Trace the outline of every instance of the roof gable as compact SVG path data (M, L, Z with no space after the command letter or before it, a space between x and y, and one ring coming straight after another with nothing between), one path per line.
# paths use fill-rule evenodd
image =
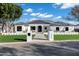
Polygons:
M28 23L29 24L51 24L42 20L34 20Z

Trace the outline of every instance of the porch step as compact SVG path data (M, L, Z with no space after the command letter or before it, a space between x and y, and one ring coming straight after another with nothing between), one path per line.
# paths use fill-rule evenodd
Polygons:
M41 33L37 33L36 35L35 33L34 39L47 39L45 35Z

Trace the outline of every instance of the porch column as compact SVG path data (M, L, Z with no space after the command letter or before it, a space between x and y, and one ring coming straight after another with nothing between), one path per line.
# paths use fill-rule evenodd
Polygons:
M49 31L48 33L48 37L49 41L54 41L54 32L53 31Z
M30 27L32 26L28 26L28 30L26 31L31 31L31 28Z
M17 32L17 26L15 26L15 32Z
M36 32L38 32L38 26L34 26L36 27Z
M44 32L44 26L42 24L42 32Z

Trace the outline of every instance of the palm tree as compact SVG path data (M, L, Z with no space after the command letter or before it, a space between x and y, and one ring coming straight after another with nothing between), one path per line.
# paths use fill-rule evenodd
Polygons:
M73 16L79 21L79 5L77 5L71 9L70 15Z

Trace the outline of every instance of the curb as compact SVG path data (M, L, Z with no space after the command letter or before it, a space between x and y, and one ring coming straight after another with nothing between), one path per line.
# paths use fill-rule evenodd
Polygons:
M26 43L28 42L9 42L5 43L7 42L4 42L0 43L0 45L7 44L17 44Z
M79 40L57 40L55 41L52 42L72 42L79 41Z

